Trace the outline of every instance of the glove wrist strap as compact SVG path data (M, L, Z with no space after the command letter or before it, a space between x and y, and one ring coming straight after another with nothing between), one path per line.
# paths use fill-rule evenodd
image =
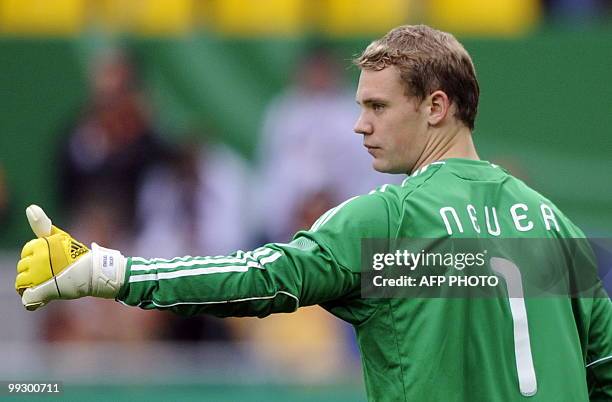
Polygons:
M126 259L119 251L102 247L95 243L92 243L92 273L91 292L92 296L112 299L116 297L125 279Z

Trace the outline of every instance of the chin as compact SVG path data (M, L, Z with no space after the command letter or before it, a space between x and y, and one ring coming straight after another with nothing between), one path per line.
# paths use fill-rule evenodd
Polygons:
M372 163L372 166L375 171L382 173L394 173L390 166L389 166L382 161L375 159L374 159Z
M377 172L391 174L407 174L408 170L404 167L398 166L393 166L388 164L382 163L382 162L375 159L372 164L373 169L377 171Z

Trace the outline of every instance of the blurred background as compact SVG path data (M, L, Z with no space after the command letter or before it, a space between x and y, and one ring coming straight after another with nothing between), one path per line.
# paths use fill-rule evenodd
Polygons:
M369 158L352 129L358 110L353 98L359 72L349 62L371 41L401 23L426 23L455 34L473 56L482 92L474 137L482 158L502 165L552 200L591 236L606 237L612 234L612 1L603 0L0 0L0 380L64 380L65 400L365 401L358 353L351 329L319 308L305 308L295 314L256 319L177 318L165 312L141 311L112 302L89 299L54 304L36 313L26 313L12 287L20 248L31 236L23 211L31 202L43 206L56 223L87 244L92 240L130 255L149 257L226 254L270 241L287 241L296 230L308 227L322 212L351 196L403 178L372 173Z

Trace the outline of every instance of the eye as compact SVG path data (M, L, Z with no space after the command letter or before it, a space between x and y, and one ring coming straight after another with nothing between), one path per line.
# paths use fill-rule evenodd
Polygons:
M380 111L382 111L385 107L385 105L381 103L374 103L372 106L373 110L377 112Z

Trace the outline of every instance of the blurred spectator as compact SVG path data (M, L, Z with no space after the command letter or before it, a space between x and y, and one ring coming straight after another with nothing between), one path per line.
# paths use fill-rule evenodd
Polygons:
M111 203L125 229L133 227L134 219L136 191L147 168L161 160L166 152L157 137L139 86L135 70L125 54L116 51L104 54L94 61L90 79L91 91L90 98L77 121L73 124L65 143L60 146L60 191L64 207L68 211L77 210L81 204L100 197L105 197Z
M94 240L106 246L129 249L132 242L132 234L136 226L136 194L148 170L165 161L170 153L157 137L134 68L126 54L115 50L101 55L93 61L90 73L90 97L77 119L72 125L64 142L60 146L60 190L63 206L70 214L67 230L87 243ZM137 311L128 310L112 313L108 309L114 305L103 300L86 299L76 304L57 304L48 310L42 328L45 340L54 341L136 341L162 339L166 314L162 312L151 315ZM113 318L111 323L94 319L101 316Z
M202 146L193 142L187 142L181 146L177 153L165 164L159 165L149 171L138 194L137 217L142 224L135 243L134 255L171 258L180 255L227 255L239 249L251 249L251 230L245 204L249 182L246 162L232 150L221 144L206 143ZM180 341L226 340L230 338L229 322L205 315L187 318L168 314L161 329L164 338Z
M129 247L133 241L129 233L129 229L123 221L122 209L116 207L113 195L102 192L98 194L92 192L83 196L71 212L69 223L66 228L72 235L79 238L86 244L90 244L94 241L107 247Z
M178 255L227 255L239 249L246 249L253 246L251 236L252 228L249 224L248 208L244 201L248 199L247 189L250 183L247 164L240 156L225 145L208 143L201 146L193 142L184 143L172 158L150 170L143 179L143 184L138 193L136 214L141 226L136 238L133 254L146 257L174 257Z
M221 144L208 144L201 146L193 141L189 141L166 153L165 157L147 169L142 176L140 186L136 188L135 215L140 227L133 238L122 228L120 216L112 197L105 193L81 198L79 207L73 217L72 233L85 241L94 240L106 245L133 249L129 254L161 258L182 255L226 255L237 249L250 247L250 232L244 204L248 182L246 164L236 153ZM183 341L228 340L231 335L226 321L207 316L182 317L162 312L155 313L125 309L119 314L107 314L106 310L111 307L104 301L88 299L77 307L61 305L50 309L44 332L48 340L59 341L128 340L170 340ZM113 324L91 320L96 316L112 316Z
M355 103L353 93L343 86L341 67L326 47L316 46L307 53L295 74L294 84L288 88L269 105L265 117L259 154L259 165L260 177L257 188L259 217L266 220L259 223L265 241L286 241L298 230L310 225L319 212L324 211L352 196L365 193L384 183L398 183L400 178L374 172L371 166L371 159L362 145L362 139L351 131L357 117L358 109ZM316 214L303 209L313 207L307 200L317 200ZM304 214L309 215L311 219L303 220Z

